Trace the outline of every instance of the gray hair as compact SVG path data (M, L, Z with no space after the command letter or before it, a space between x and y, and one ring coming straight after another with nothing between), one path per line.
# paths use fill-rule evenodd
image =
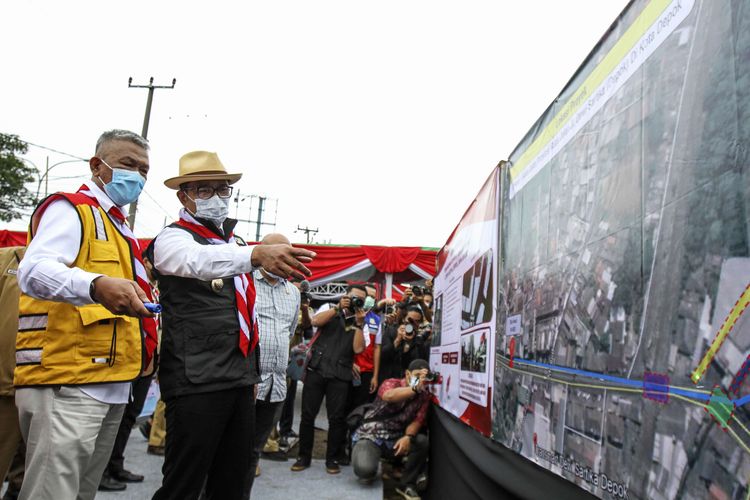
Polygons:
M117 129L112 129L114 130L107 131L101 134L97 141L96 146L95 154L98 154L105 143L112 141L126 141L137 145L147 151L149 150L149 145L148 141L138 134L127 130Z

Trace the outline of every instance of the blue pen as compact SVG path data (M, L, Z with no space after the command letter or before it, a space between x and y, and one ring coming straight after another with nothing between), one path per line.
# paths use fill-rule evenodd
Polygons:
M161 313L162 309L162 305L148 302L145 302L144 305L146 309L153 313Z

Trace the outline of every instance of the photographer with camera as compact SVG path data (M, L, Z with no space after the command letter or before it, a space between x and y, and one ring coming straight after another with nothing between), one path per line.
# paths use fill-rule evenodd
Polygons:
M327 304L321 307L313 319L313 326L318 327L318 334L312 346L304 382L300 428L299 455L291 471L303 471L311 465L312 451L314 440L314 422L324 397L329 423L326 457L326 471L330 474L337 474L341 470L337 461L346 431L346 408L348 393L351 386L354 354L360 354L365 348L363 330L365 318L364 301L367 295L365 288L360 285L350 285L347 289L347 294L342 297L337 305Z
M399 377L412 361L418 359L429 360L431 329L429 323L425 323L422 309L418 305L414 304L400 309L406 312L396 315L402 319L397 323L386 324L381 330L380 339L376 339L376 343L380 343L380 352L376 359L377 364L375 368L380 383L389 378Z
M407 308L413 305L419 307L423 313L423 317L426 322L432 322L432 311L431 307L432 303L432 292L430 287L426 286L418 286L414 285L406 289L401 303L403 308Z
M416 500L420 498L416 490L417 479L426 462L428 455L429 441L427 436L418 432L425 426L427 413L431 396L426 386L439 376L429 371L429 366L426 360L418 359L410 362L403 378L390 378L382 383L372 409L365 413L361 424L354 435L355 443L352 454L352 462L355 475L360 479L367 482L372 481L377 475L380 458L392 459L398 457L407 457L406 464L397 492L407 500Z

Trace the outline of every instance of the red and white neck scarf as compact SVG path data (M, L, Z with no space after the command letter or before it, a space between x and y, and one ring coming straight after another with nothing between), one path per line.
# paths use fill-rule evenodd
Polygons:
M142 251L139 242L127 224L125 216L118 207L114 206L107 212L111 217L121 223L118 228L129 244L133 258L133 264L136 277L136 281L151 302L155 301L153 290L149 282L142 258ZM158 344L157 323L156 318L141 318L141 322L144 332L144 341L146 348L146 355L145 366L149 365L154 352ZM93 201L95 206L100 207L99 203L95 196L85 184L79 188L78 193L84 194Z
M254 309L256 293L254 282L251 273L245 273L233 277L237 311L240 328L239 347L244 356L252 353L258 343L258 324ZM188 213L185 209L180 209L180 218L176 224L189 230L208 240L212 245L235 244L233 233L228 234L227 241L210 229L203 225Z

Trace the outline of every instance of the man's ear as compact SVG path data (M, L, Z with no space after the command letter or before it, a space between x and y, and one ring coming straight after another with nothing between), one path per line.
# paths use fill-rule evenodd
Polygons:
M99 170L102 166L103 164L101 160L97 157L96 158L95 156L90 158L89 162L90 170L91 171L93 176L99 176Z

